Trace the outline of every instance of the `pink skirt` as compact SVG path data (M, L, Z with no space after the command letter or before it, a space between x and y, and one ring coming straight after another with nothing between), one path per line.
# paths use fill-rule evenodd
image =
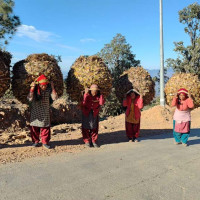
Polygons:
M175 132L182 133L188 133L190 130L190 125L189 121L187 122L183 122L179 123L175 122Z

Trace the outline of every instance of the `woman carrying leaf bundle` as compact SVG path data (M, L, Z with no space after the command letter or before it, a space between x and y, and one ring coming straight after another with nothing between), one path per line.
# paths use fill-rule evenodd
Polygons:
M172 101L172 106L176 106L176 109L173 118L173 135L175 140L175 144L181 144L181 142L184 146L188 146L187 143L189 137L190 131L191 119L191 115L190 113L192 108L194 108L194 104L190 94L185 88L182 88L178 90L179 91L175 95Z
M85 144L87 147L91 147L92 145L96 148L100 147L99 146L97 142L98 137L99 121L99 114L100 108L105 102L103 95L101 95L100 91L97 85L96 84L92 84L94 85L91 85L90 89L86 88L82 103L82 130L83 140Z
M143 107L143 96L133 89L132 89L126 93L123 102L123 107L126 107L125 118L126 135L127 135L129 142L138 142L138 140L140 129L140 123L141 113L140 111Z
M45 76L41 74L36 80L36 81L31 84L31 87L30 92L28 96L28 99L30 103L30 110L31 114L30 119L30 128L33 145L31 146L37 147L39 146L40 136L41 136L42 143L45 148L50 149L49 140L50 142L50 104L52 100L56 100L57 98L57 94L54 88L54 84L53 83L49 84L49 82Z

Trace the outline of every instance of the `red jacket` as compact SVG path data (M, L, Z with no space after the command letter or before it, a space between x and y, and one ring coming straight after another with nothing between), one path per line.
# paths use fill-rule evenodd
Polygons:
M101 107L105 102L103 95L100 95L100 97L96 96L98 95L93 96L87 93L85 93L84 96L82 104L82 110L84 115L88 116L91 110L93 110L93 116L96 117L99 113L100 109L100 105Z
M136 120L140 119L141 115L140 109L144 108L143 107L143 99L140 98L140 96L137 96L134 101L134 108L135 118ZM127 117L130 113L131 104L132 100L130 96L127 96L126 99L123 100L123 106L126 107L127 107L126 110L126 115Z

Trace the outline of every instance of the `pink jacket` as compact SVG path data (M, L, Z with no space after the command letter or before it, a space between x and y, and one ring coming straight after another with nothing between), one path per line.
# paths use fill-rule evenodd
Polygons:
M141 112L140 111L143 107L143 99L139 98L141 97L139 96L138 95L134 101L134 110L135 118L136 120L140 119L141 115ZM123 106L126 107L127 107L126 111L126 115L127 117L130 113L131 104L132 100L130 96L127 96L126 99L123 100Z
M178 104L178 98L174 97L172 101L172 106L176 106L176 110L175 110L173 118L175 121L179 123L191 121L191 113L190 115L191 110L194 106L193 100L191 98L187 98L186 100L181 101L181 104ZM188 132L187 130L186 132Z
M179 106L178 102L178 98L174 97L172 101L172 102L171 106L175 106L179 109L178 110L182 111L186 111L186 110L194 108L194 104L192 99L190 98L185 99L187 100L181 101L181 103Z

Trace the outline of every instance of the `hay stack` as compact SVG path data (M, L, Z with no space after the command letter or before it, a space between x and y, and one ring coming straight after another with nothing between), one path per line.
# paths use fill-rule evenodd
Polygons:
M100 57L96 56L87 56L89 57L84 56L80 56L75 62L72 66L68 74L66 81L67 88L67 92L72 101L81 101L82 97L81 92L85 89L83 88L90 87L92 83L93 84L97 84L101 91L101 92L104 96L108 96L111 90L112 86L112 80L110 71Z
M2 51L0 51L0 97L2 97L5 93L8 88L9 90L10 84L10 69L11 57L12 57L10 53Z
M176 73L169 79L165 87L165 93L166 103L169 105L171 105L172 100L174 96L180 88L184 88L188 90L191 94L196 108L200 106L200 82L197 75L192 74L188 73Z
M124 95L127 92L131 89L135 89L141 93L143 94L144 101L144 105L148 105L153 99L155 95L155 87L154 89L155 84L150 75L143 67L131 67L130 69L126 71L122 74L117 82L116 81L115 88L116 96L117 96L120 102L122 102Z
M13 68L13 74L12 87L13 93L16 98L23 103L27 104L27 96L29 92L30 86L30 85L39 75L43 74L47 77L49 81L53 81L56 91L57 91L59 97L63 94L63 78L62 73L59 66L58 65L56 59L52 56L42 53L44 54L34 54L30 55L24 60L22 60L16 63Z

